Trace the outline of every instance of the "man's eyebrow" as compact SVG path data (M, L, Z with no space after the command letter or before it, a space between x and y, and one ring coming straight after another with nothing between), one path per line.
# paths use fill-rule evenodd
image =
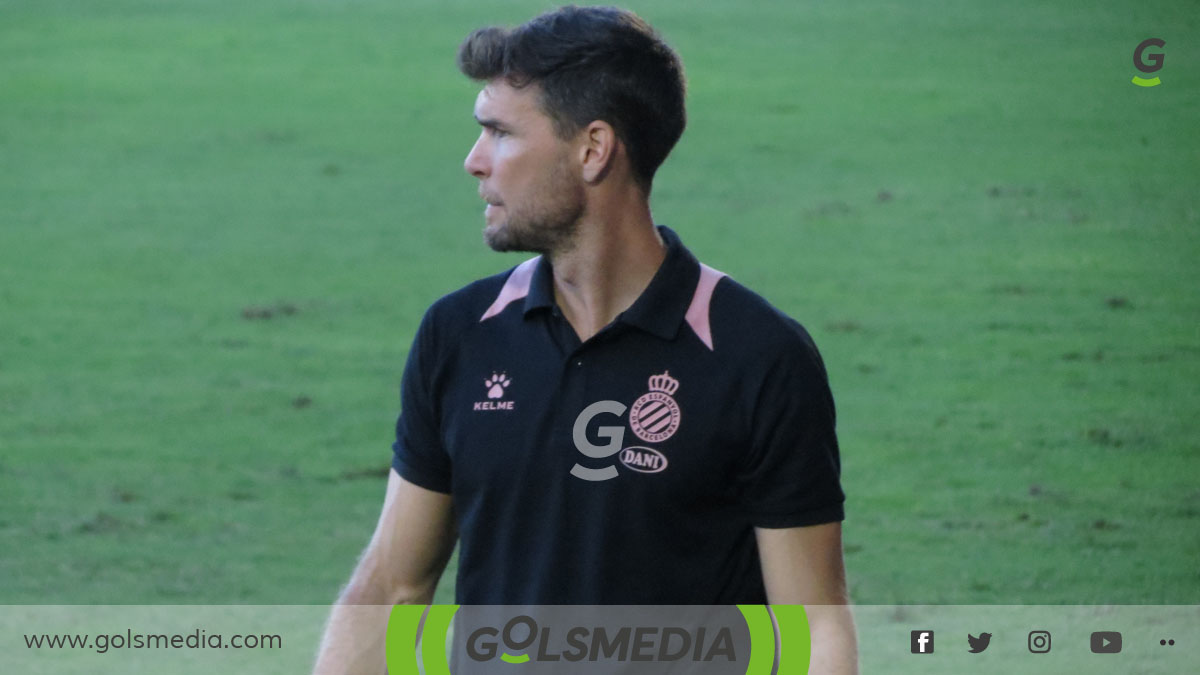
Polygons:
M475 115L474 117L477 123L481 126L487 128L501 130L507 130L506 126L498 120L489 118L481 118Z

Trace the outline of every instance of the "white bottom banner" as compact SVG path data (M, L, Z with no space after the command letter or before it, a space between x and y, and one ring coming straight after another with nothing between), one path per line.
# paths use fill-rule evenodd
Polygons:
M895 606L855 605L861 672L894 674L1085 673L1089 675L1145 673L1195 673L1200 650L1200 606ZM326 606L175 605L169 606L21 606L0 606L0 672L28 674L147 675L204 673L291 674L310 672L330 609ZM508 668L520 673L520 663Z

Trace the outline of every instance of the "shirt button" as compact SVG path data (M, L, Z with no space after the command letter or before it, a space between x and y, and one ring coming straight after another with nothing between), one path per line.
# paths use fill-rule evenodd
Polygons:
M583 361L582 360L578 360L574 363L577 367L581 367L583 365Z

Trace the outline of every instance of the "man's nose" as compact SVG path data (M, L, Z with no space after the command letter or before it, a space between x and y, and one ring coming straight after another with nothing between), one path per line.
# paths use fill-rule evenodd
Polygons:
M487 174L487 160L485 144L485 138L482 133L466 157L464 163L464 168L467 173L478 178L484 178Z

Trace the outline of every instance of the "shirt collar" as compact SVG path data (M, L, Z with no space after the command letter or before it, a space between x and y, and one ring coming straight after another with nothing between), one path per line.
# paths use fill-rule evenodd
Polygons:
M674 339L687 311L700 276L700 263L683 245L674 231L664 226L656 226L667 248L665 258L647 287L629 308L617 316L614 321L634 326L664 339ZM527 318L532 310L555 307L552 266L543 255L533 273L529 292L525 299L524 313Z

